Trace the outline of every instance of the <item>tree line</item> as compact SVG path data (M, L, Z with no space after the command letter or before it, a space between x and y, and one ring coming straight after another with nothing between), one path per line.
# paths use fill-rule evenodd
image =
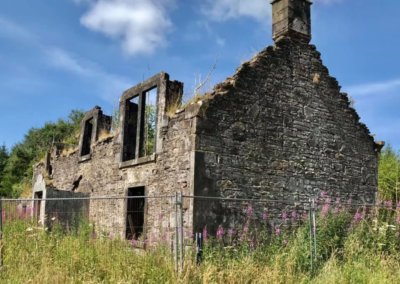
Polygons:
M33 165L45 157L46 152L54 146L73 146L78 145L79 127L84 114L81 110L72 110L66 119L60 119L56 122L47 122L42 128L31 128L25 136L22 142L18 143L8 150L4 145L0 147L0 197L19 197L24 190L30 190L31 186L33 171Z

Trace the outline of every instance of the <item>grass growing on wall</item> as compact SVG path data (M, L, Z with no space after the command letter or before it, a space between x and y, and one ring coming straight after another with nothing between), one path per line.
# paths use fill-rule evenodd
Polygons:
M201 265L195 265L193 253L187 252L184 271L177 277L172 254L168 247L159 247L145 251L134 250L129 242L125 241L94 236L91 226L82 222L77 230L72 230L68 235L56 226L49 232L25 221L12 221L5 226L3 247L4 265L0 274L0 283L397 283L400 278L400 206L386 204L388 209L382 208L367 217L361 211L354 214L329 211L322 212L318 218L317 245L317 257L314 261L312 272L310 262L310 240L308 224L304 224L293 233L273 232L274 236L267 244L259 243L255 246L243 237L241 243L229 241L228 232L219 228L216 237L207 240L204 250L204 260Z

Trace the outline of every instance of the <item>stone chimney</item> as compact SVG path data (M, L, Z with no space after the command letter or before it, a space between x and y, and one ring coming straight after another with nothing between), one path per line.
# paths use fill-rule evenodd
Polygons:
M310 13L312 1L308 0L274 0L271 2L272 6L273 37L273 40L276 42L284 38L289 38L297 40L304 42L309 43L311 39L311 18Z

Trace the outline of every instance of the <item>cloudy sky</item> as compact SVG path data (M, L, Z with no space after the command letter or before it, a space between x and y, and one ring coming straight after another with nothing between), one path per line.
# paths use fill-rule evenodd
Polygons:
M167 71L173 79L185 82L185 96L190 97L197 82L206 76L215 63L216 68L212 75L210 86L223 80L232 74L239 65L267 46L272 44L269 0L33 0L0 0L0 144L4 143L9 148L22 139L29 128L42 126L45 122L65 118L72 109L88 110L97 104L110 114L117 105L119 97L125 89L160 71ZM330 72L354 99L356 110L378 140L384 140L400 151L400 16L400 0L314 0L313 11L313 40Z

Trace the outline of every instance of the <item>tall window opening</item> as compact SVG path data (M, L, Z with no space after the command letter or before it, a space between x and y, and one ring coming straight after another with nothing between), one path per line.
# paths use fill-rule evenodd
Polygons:
M123 160L125 161L135 159L136 155L136 149L137 139L136 135L138 126L139 108L139 96L136 96L131 99L126 101L125 106L125 116L124 143Z
M130 240L134 239L136 240L141 237L144 231L144 219L145 201L144 194L145 196L145 191L144 187L136 187L134 188L129 188L128 191L127 209L126 228L126 239Z
M90 154L91 150L92 137L93 131L93 117L85 122L84 131L83 141L82 143L81 156L84 156Z
M146 102L144 115L143 144L141 148L140 157L141 157L153 154L155 152L156 124L156 115L157 107L156 103L157 97L157 88L153 88L144 93Z
M123 140L123 146L122 161L127 161L151 155L155 152L156 142L156 132L157 110L157 87L153 87L125 101L124 135Z

